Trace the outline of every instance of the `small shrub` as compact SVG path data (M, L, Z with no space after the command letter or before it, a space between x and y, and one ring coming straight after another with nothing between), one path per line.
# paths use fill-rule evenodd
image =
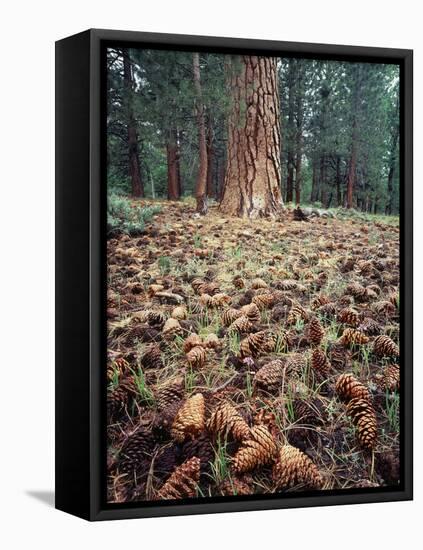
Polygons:
M135 207L131 205L131 202L128 198L114 194L109 194L107 204L107 229L109 234L114 234L125 233L132 236L142 234L145 229L145 223L150 221L160 210L160 206L155 206Z

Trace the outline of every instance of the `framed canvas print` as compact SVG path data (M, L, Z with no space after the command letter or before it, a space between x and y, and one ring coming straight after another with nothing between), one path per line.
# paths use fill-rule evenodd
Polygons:
M89 30L56 43L56 348L56 508L92 520L402 500L412 499L412 51L406 50L96 30Z

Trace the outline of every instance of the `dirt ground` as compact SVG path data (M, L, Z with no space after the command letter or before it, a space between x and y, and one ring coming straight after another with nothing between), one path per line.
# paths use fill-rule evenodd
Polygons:
M288 210L280 220L247 220L221 217L215 205L206 217L196 218L192 203L163 201L161 211L139 236L115 235L108 242L108 497L110 502L293 491L362 488L399 484L399 295L399 228L395 219L355 215L295 221ZM343 373L351 373L368 391L366 425L348 409L348 399L336 385ZM219 429L215 410L229 404L231 420L222 417L227 430ZM253 435L261 425L271 437L270 448ZM302 452L285 462L281 450L289 445ZM247 435L237 436L235 422ZM389 337L381 346L380 334ZM307 472L315 472L313 484ZM262 369L275 361L274 368Z

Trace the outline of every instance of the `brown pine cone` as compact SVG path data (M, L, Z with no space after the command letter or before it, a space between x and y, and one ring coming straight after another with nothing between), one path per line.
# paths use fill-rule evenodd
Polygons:
M198 334L194 333L191 333L184 341L183 346L183 350L186 355L192 348L199 346L201 347L203 344L202 340Z
M256 304L252 303L241 307L241 311L243 315L247 316L249 320L253 323L256 323L260 321L260 313L259 309Z
M205 406L203 394L198 393L185 401L179 410L174 421L171 432L172 436L176 441L181 442L188 438L194 438L204 430L205 424Z
M118 386L118 387L112 390L108 391L107 396L107 409L109 417L113 417L123 411L128 402L128 393L122 388Z
M149 346L141 357L141 363L144 368L149 369L161 369L164 365L162 360L161 353L159 346L155 345Z
M254 326L251 322L247 316L243 315L239 317L230 325L228 330L231 332L244 333L248 333L252 331L254 327Z
M229 479L225 480L220 486L221 493L225 496L242 496L254 494L254 490L253 479L249 476L244 475L239 477L238 476L234 476Z
M396 306L390 301L385 300L381 300L381 301L376 302L372 305L372 309L376 314L386 316L390 316L396 313Z
M180 499L185 498L195 497L200 477L200 458L194 457L185 462L175 470L157 494L156 500Z
M315 348L312 353L311 360L311 367L313 370L319 377L324 379L328 377L331 369L331 366L323 350L319 348Z
M203 347L206 349L214 349L216 350L221 348L221 343L217 335L213 333L210 333L204 338L203 343Z
M183 396L183 384L179 380L174 383L169 384L157 391L156 397L156 401L158 410L161 411L167 408L171 404L175 402L179 402Z
M196 346L191 349L186 355L187 361L191 368L201 368L205 364L206 358L206 352L203 346Z
M166 320L162 330L163 335L170 337L177 335L182 333L182 328L178 320L171 317Z
M183 403L181 399L170 402L167 406L162 408L155 417L153 425L153 429L155 433L159 436L163 435L168 436L170 432L174 422L177 414Z
M321 305L316 311L322 317L326 319L330 319L334 317L336 312L336 304L333 302L329 302L329 303Z
M287 358L285 366L287 373L291 374L295 373L299 374L306 369L307 365L307 359L305 354L297 353L292 353L287 356Z
M346 289L346 294L348 294L352 296L358 301L359 301L363 302L367 300L368 296L366 289L366 288L361 285L357 283L351 283L353 284L348 285Z
M280 360L276 359L278 360L274 360L260 368L256 373L254 377L254 384L258 387L270 392L276 391L280 389L283 380L285 369L284 363Z
M256 333L250 334L244 339L241 341L240 348L240 353L242 357L248 357L246 356L256 357L262 352L266 346L268 340L268 336L265 331L261 331Z
M240 289L244 288L245 287L245 283L241 276L236 276L232 281L233 284L235 288Z
M311 307L312 311L316 311L317 310L322 306L327 304L330 303L330 299L325 295L321 294L317 296L311 301Z
M125 440L119 455L119 469L120 473L129 473L136 471L145 466L146 459L151 458L151 454L155 445L155 441L151 431L144 428L140 428L128 436Z
M313 317L310 321L307 327L307 335L309 342L313 345L319 345L321 342L325 334L325 332L322 326L317 318Z
M230 304L232 300L227 294L221 293L216 293L212 298L211 302L207 303L208 307L217 308L218 308L224 307Z
M250 428L244 419L236 409L229 402L223 402L214 410L207 424L207 428L211 433L223 435L230 434L234 440L241 441L247 439L250 434Z
M304 398L298 397L293 400L293 410L295 419L299 424L319 425L323 423L325 415L323 406L321 402L316 398Z
M355 398L348 403L346 412L348 416L350 416L356 428L359 442L362 447L366 449L371 449L375 446L377 438L377 423L375 411L368 399Z
M384 388L389 391L398 391L400 388L400 369L399 365L395 364L391 364L386 366L383 373L384 379Z
M347 402L354 398L367 399L370 403L371 395L368 389L360 382L356 379L352 373L344 373L339 376L336 383L336 391L339 396L341 400Z
M351 363L352 359L352 355L350 350L345 348L343 345L338 342L334 342L329 345L328 350L329 361L332 366L337 369L344 369L349 367Z
M232 308L228 308L223 312L222 317L222 322L224 326L228 327L238 318L242 316L242 312L239 310Z
M317 489L322 487L323 480L316 466L308 456L297 448L290 445L284 445L279 452L277 461L273 468L272 474L278 489L289 488L299 485Z
M308 321L309 317L309 316L306 310L299 304L293 304L290 311L288 315L287 322L288 325L295 325L298 321L302 320L306 322Z
M358 326L360 318L359 319L359 314L354 308L350 307L346 307L339 311L337 315L337 322L347 325L354 328Z
M251 428L250 438L244 441L243 446L238 450L233 459L233 468L236 473L242 473L253 470L255 468L272 462L277 452L276 442L266 427L262 425Z
M271 308L274 305L275 301L274 295L270 292L265 292L267 293L257 294L253 297L252 302L260 310Z
M177 306L172 310L171 317L178 320L185 320L187 317L187 310L185 306Z
M252 289L268 288L268 284L262 279L260 278L256 278L252 280L251 285Z
M186 441L183 445L181 451L182 459L185 460L195 457L200 458L200 465L201 473L207 473L210 469L210 465L214 460L215 454L212 443L207 433L203 432L195 439Z
M399 348L392 339L385 335L381 335L376 337L373 343L373 350L375 354L381 357L386 356L399 356Z
M375 320L371 318L365 318L361 324L359 325L358 330L359 330L369 336L373 336L378 335L381 331L382 328L380 324Z
M345 346L358 345L365 344L369 342L369 338L363 333L358 330L352 328L348 328L344 330L339 342Z

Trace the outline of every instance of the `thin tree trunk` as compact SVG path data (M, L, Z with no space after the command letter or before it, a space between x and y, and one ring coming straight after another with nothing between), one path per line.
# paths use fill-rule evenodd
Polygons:
M282 207L282 200L280 191L281 183L280 154L280 129L279 100L277 74L277 60L273 58L252 56L232 57L230 79L232 106L229 123L227 154L227 165L223 195L220 209L224 214L252 218L276 216Z
M388 200L385 211L387 215L391 215L393 210L392 206L393 200L393 181L395 170L396 163L397 159L397 147L399 135L399 124L395 123L394 131L392 136L392 140L389 163L389 167L387 187L388 195ZM399 108L399 97L397 97L396 106L396 118L398 118Z
M296 60L292 59L291 58L289 67L288 86L289 86L288 95L288 138L287 173L286 202L293 202L294 176L294 167L295 163L294 150L294 109L295 103L294 99L295 93L294 87L295 77L295 71L297 64Z
M312 162L312 170L313 168L312 177L312 186L310 198L310 202L312 202L312 203L316 201L318 197L318 184L317 163L316 158L314 155Z
M213 127L211 117L209 117L207 131L207 197L215 197L214 172L214 156L213 131Z
M179 155L176 129L172 128L168 133L167 154L168 197L169 200L178 200L180 197L179 165Z
M327 196L326 173L326 156L323 154L320 159L320 203L321 201L323 207L326 207L327 201Z
M295 197L296 205L299 205L301 201L301 196L302 176L301 172L302 164L302 154L303 110L303 78L301 61L297 60L297 65L298 69L296 103L297 118L296 139L296 162Z
M195 189L195 194L197 205L196 209L198 213L205 215L208 209L207 202L207 151L206 134L203 99L202 98L202 92L200 68L199 53L193 53L193 65L194 83L196 94L196 102L195 106L198 130L199 158L199 165Z
M360 66L357 64L354 77L354 85L352 103L352 114L353 118L352 122L351 145L351 150L348 173L347 188L346 207L349 209L353 207L355 182L356 178L357 152L358 126L357 128L357 112L359 100L360 76Z
M337 201L337 205L339 208L342 204L341 190L340 171L340 157L338 154L336 162L336 187Z
M133 84L133 80L130 56L128 49L123 49L124 81L125 98L124 96L127 124L128 146L129 174L131 181L131 188L132 196L138 198L144 196L144 188L141 176L138 141L135 117L134 116L132 102Z

